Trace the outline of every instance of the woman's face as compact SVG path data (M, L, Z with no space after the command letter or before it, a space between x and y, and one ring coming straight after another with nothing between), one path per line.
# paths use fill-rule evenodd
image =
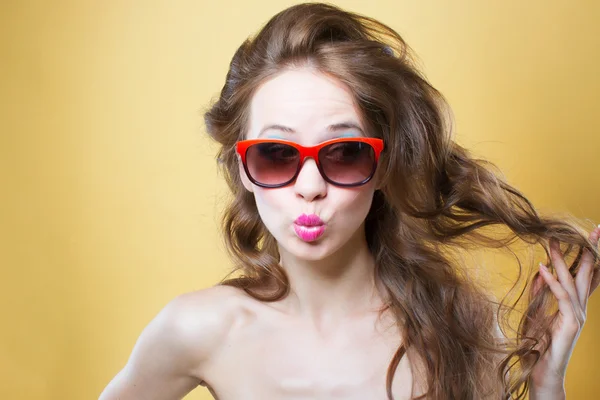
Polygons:
M301 259L312 260L322 259L347 246L355 246L364 240L364 220L370 208L375 188L375 178L359 187L338 187L324 180L312 158L307 158L294 182L282 188L265 188L257 186L250 182L240 162L240 173L245 187L253 193L261 219L279 244L280 250ZM313 70L306 68L285 71L263 84L256 92L251 103L250 125L245 139L270 138L284 139L306 146L313 146L330 139L342 137L366 137L365 128L350 92L341 82ZM295 223L302 214L308 215L315 214L324 222L324 228L307 228ZM324 231L316 238L319 229Z

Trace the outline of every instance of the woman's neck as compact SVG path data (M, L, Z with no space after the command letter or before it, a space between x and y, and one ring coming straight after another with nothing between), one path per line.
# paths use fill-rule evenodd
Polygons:
M381 283L376 282L374 257L369 250L363 234L350 241L340 250L324 259L316 261L299 259L280 249L281 259L280 261L290 280L290 294L279 304L289 315L309 321L319 327L334 325L345 319L376 312L383 307Z

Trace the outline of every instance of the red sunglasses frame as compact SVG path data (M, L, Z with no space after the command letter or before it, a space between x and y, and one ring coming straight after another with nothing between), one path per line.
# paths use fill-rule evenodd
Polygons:
M240 157L246 174L252 183L258 186L268 188L278 188L288 185L296 179L307 157L313 158L322 177L328 182L334 185L344 187L354 187L362 185L368 182L374 176L380 155L384 148L383 140L378 138L352 137L345 137L328 140L317 145L313 146L303 146L294 142L285 140L268 138L244 140L236 142L236 152ZM324 172L318 158L319 151L326 146L341 142L360 142L368 144L373 148L375 157L373 171L370 176L361 182L350 184L343 184L330 180ZM297 170L291 179L281 184L265 184L258 182L251 176L246 163L246 154L249 147L253 145L262 143L279 143L288 145L297 149L300 155L300 160Z

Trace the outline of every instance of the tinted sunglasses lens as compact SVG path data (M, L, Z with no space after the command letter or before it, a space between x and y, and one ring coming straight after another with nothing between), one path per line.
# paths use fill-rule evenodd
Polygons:
M319 161L325 175L333 182L345 185L359 184L372 177L376 167L375 158L375 152L372 146L364 142L352 141L346 142L338 142L327 146L320 150L319 155Z
M252 145L247 149L246 158L246 162L249 174L257 182L266 185L277 185L285 183L291 180L294 176L298 168L299 160L299 154L298 150L289 145L278 143L261 143Z

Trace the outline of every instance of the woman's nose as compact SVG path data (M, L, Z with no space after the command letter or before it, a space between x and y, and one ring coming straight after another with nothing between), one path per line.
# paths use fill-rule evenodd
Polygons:
M325 196L327 191L327 183L322 176L316 164L315 160L311 158L307 158L304 162L294 184L294 188L297 194L302 197L307 201L312 201L316 198L321 198Z

